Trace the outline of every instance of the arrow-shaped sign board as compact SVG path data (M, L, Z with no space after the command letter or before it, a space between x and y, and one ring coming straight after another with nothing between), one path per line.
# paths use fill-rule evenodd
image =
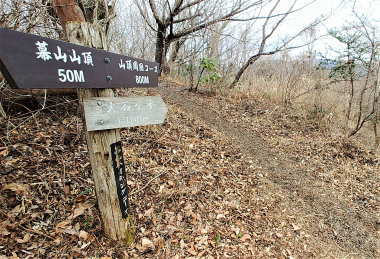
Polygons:
M116 54L97 49L91 48L38 36L14 31L3 28L0 28L0 69L8 81L13 87L24 88L117 88L144 87L157 87L159 67L158 63L145 61L141 59L134 58Z
M108 129L123 128L156 124L160 124L164 122L168 110L166 105L160 96L143 96L141 97L119 97L115 98L111 97L100 97L85 99L84 102L85 117L87 129L89 131L104 130Z

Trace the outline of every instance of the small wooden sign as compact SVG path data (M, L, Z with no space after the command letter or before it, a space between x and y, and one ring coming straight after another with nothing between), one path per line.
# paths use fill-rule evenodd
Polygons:
M160 96L144 96L140 97L120 97L116 98L110 97L101 97L85 99L84 102L85 118L88 131L104 130L108 129L123 128L156 124L160 124L164 122L168 110L166 105Z
M7 80L13 87L37 89L52 88L120 88L143 87L158 87L158 82L159 64L139 59L74 44L10 30L4 28L0 28L0 69Z
M119 200L119 204L122 215L122 218L127 218L128 216L129 203L128 200L128 187L127 183L125 166L123 156L122 148L122 144L120 141L115 143L111 144L111 154L112 164L114 171L115 180L117 189L117 192Z

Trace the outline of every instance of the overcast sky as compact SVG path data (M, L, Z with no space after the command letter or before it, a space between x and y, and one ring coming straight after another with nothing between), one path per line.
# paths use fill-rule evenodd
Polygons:
M298 28L304 24L311 21L321 15L327 16L329 18L319 26L318 31L319 35L323 35L327 33L327 30L335 28L339 29L341 27L347 24L354 19L352 15L352 9L355 4L355 10L361 15L365 15L373 19L377 20L377 25L380 26L380 0L348 0L344 1L340 0L317 0L316 2L298 13L292 15L287 22L287 29L290 31L297 31ZM324 52L328 51L329 45L335 45L336 43L333 39L326 37L316 43L315 47L317 51ZM308 0L301 0L306 2Z
M364 15L372 19L377 19L377 23L380 31L380 0L316 0L315 2L300 11L291 14L279 28L271 39L269 48L278 45L281 39L288 38L295 34L301 30L316 19L322 16L327 18L323 23L318 26L316 34L320 36L327 34L327 31L335 28L338 29L353 20L352 8L355 4L355 9L360 15ZM328 50L330 46L337 47L338 45L337 41L328 36L318 40L314 45L314 49L317 53L321 53L325 55L329 55ZM260 30L261 28L260 23L264 22L263 18L252 24L251 33L250 49L254 52L257 48L257 44L261 34ZM247 26L247 23L241 23L237 22L230 25L225 34L234 36L228 39L232 42L239 41L241 31ZM264 8L260 14L257 13L258 8L243 14L245 18L255 16L253 15L265 16L273 5L275 1L272 1L271 4ZM281 0L280 5L275 13L284 13L289 7L294 0ZM306 41L306 37L301 37L291 45L303 45ZM314 0L298 0L296 9L304 5ZM131 4L133 0L119 0L121 5ZM133 9L132 13L138 14L137 7L133 6L128 6L129 10ZM297 55L305 50L305 48L292 51L292 54ZM226 4L222 8L229 9L227 4L237 0L224 0ZM129 23L125 26L135 29L138 25ZM124 8L117 8L123 13ZM171 4L175 1L171 0Z

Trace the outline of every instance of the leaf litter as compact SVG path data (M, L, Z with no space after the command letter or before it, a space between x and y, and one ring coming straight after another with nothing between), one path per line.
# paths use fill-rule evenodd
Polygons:
M136 242L130 246L115 243L104 236L96 200L86 148L81 132L83 128L75 107L40 112L34 119L21 124L16 117L11 123L20 126L15 130L6 130L9 121L2 120L0 180L0 255L17 258L103 257L108 258L140 257L165 258L201 257L208 258L241 257L269 258L340 257L354 254L359 257L375 257L379 254L374 245L376 234L372 224L379 210L378 189L378 160L351 142L343 139L326 138L323 132L300 123L297 118L286 118L279 109L258 100L234 100L224 97L213 97L196 94L171 95L164 93L165 101L169 103L169 113L165 125L130 128L122 131L124 156L130 193L131 214L136 218ZM262 136L265 141L252 141L252 136ZM291 169L308 177L287 173ZM358 231L349 234L353 227L359 227ZM206 108L212 112L200 114Z

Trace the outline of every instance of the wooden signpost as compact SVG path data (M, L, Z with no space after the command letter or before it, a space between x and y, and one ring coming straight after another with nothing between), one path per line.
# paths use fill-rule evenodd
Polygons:
M106 234L113 239L126 241L130 233L128 229L129 224L128 217L128 191L126 173L119 128L163 123L167 112L167 108L161 97L156 96L115 98L110 88L157 87L159 67L158 63L146 61L97 49L0 28L0 70L12 86L18 88L42 89L47 88L78 88L78 96L84 108L84 116L86 120L87 131L86 135L89 154L98 202ZM68 39L77 43L86 42L93 42L92 46L105 47L103 43L97 44L95 29L85 22L67 22L65 26Z
M14 31L3 28L0 28L0 68L8 82L15 88L45 89L48 88L120 88L143 87L156 87L158 84L158 71L159 67L158 63L146 61L139 59L120 55L102 50L82 46L38 36Z

